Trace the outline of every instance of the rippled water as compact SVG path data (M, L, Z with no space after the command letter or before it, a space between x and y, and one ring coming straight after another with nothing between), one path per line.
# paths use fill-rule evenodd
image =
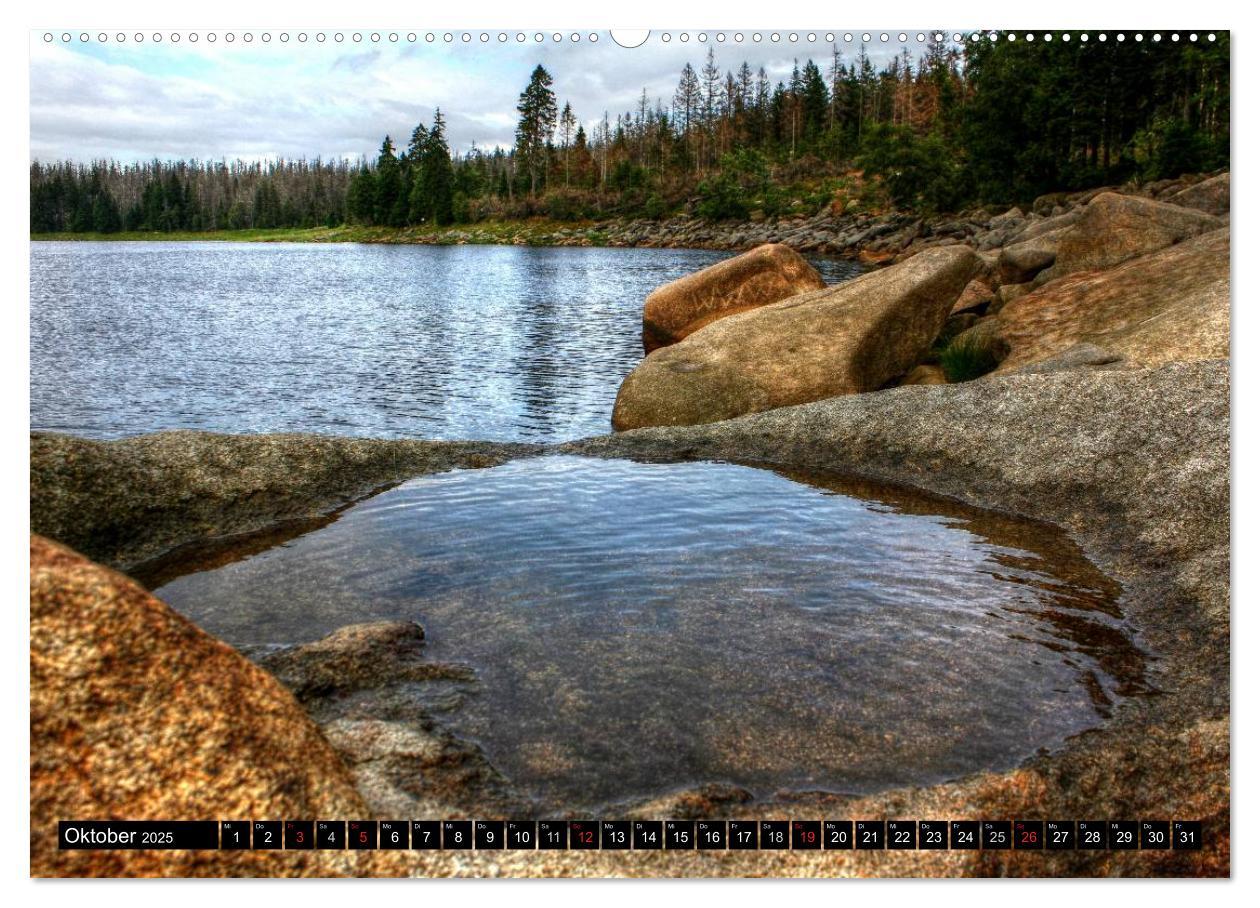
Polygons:
M730 253L690 250L238 243L44 242L31 244L31 426L91 437L115 437L172 428L243 432L300 431L379 437L425 437L437 439L558 440L606 432L619 381L641 360L641 315L643 298L657 286L728 257ZM858 266L842 260L815 261L828 283L856 275Z
M239 549L189 554L144 575L159 595L211 632L237 645L305 642L352 622L410 618L426 627L432 659L469 663L477 672L476 690L440 721L481 744L494 764L543 803L598 805L723 780L766 794L780 788L855 791L941 780L982 768L1005 768L1100 721L1116 698L1142 690L1143 663L1114 604L1118 590L1053 529L821 476L785 475L733 465L706 463L660 465L550 457L419 478L351 507L325 525L288 540L242 540Z

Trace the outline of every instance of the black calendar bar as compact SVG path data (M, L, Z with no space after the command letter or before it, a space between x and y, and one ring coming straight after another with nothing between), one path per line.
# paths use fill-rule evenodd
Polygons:
M198 850L219 848L219 821L171 821L63 820L58 823L59 848L65 850Z
M1019 820L803 819L784 820L390 820L58 821L59 848L70 850L157 849L298 850L443 850L492 851L513 850L693 851L764 850L796 851L873 850L991 850L1047 853L1061 850L1136 851L1201 850L1202 821L1174 820Z

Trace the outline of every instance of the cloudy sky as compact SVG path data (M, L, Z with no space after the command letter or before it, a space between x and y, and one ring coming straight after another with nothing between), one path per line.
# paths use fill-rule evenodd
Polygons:
M403 144L418 120L430 121L436 105L444 111L453 150L512 143L517 99L536 63L550 70L561 106L567 99L588 129L607 109L612 116L633 108L642 88L669 104L685 61L699 69L710 44L724 73L747 60L754 70L764 64L773 82L788 77L795 59L813 58L825 72L832 46L820 32L812 43L804 32L794 44L785 32L777 43L765 32L758 43L748 31L737 44L732 31L719 43L711 32L707 46L693 33L685 44L676 31L666 43L656 32L640 48L621 48L603 31L597 41L535 41L532 32L519 44L513 31L502 44L494 31L484 45L475 32L471 42L427 42L421 33L412 44L402 32L393 44L385 32L375 45L366 32L356 44L348 31L339 45L330 31L321 45L312 31L301 45L293 32L285 44L274 31L268 44L255 32L253 42L216 40L162 42L108 39L63 42L59 33L48 43L40 31L31 40L31 158L44 161L61 160L183 158L352 157L375 154L384 133ZM867 51L878 63L901 49L895 34L884 44L876 33ZM857 55L861 35L834 37L846 61ZM908 45L916 58L923 47L909 34Z

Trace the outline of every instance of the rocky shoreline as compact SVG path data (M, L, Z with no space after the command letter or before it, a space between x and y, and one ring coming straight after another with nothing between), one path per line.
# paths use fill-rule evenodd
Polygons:
M1021 230L1080 208L1100 193L1109 191L1179 204L1216 214L1228 209L1228 174L1203 174L1162 181L1044 195L1025 208L1016 206L1004 212L976 209L956 214L923 216L902 212L833 211L828 207L811 216L771 218L757 216L747 221L717 222L682 214L658 220L645 218L608 219L572 226L527 223L486 226L470 224L435 231L418 229L385 230L363 236L365 242L429 245L495 244L568 247L583 246L651 248L682 248L741 251L774 242L804 254L842 256L880 265L934 246L964 243L982 251L1006 246Z
M1039 201L1042 211L1008 213L958 235L884 233L893 266L841 288L741 296L739 309L697 329L684 310L669 324L682 327L644 360L686 375L707 369L768 324L785 351L797 355L791 331L827 323L877 349L889 324L915 324L914 340L876 370L854 353L841 389L806 380L780 400L742 391L710 415L703 394L680 408L667 381L633 430L551 446L175 432L104 442L36 432L31 439L32 874L41 875L144 874L304 874L580 876L1230 875L1230 431L1228 175L1145 188L1146 197L1104 191ZM1125 699L1102 725L1010 770L860 797L787 791L763 800L720 782L619 809L632 817L1187 817L1204 820L1204 852L564 852L315 854L217 853L164 859L56 851L49 825L63 815L203 816L218 799L246 816L442 813L505 815L529 806L478 749L443 729L440 708L472 681L467 669L427 660L423 628L397 621L350 626L311 644L243 656L197 629L116 569L144 577L161 559L233 538L283 533L411 476L458 468L481 468L544 453L659 461L718 460L881 482L1059 527L1122 589L1119 606L1150 661L1147 678L1157 694ZM978 381L922 380L927 346L955 319L1004 350ZM318 755L308 763L286 757L291 740ZM760 265L725 269L742 282L763 272Z

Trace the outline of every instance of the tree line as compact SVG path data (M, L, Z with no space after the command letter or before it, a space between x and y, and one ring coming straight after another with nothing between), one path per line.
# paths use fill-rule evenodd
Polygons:
M418 125L401 152L387 135L374 161L253 164L146 164L120 168L114 164L32 166L32 230L201 229L354 223L395 226L548 216L561 219L613 216L661 216L681 211L717 218L815 212L841 195L860 195L860 203L936 213L969 205L1025 203L1040 193L1213 170L1229 166L1229 35L1221 32L1213 42L1031 41L1001 33L996 41L932 42L916 60L907 48L877 69L863 45L851 59L834 48L828 60L797 62L787 79L772 82L765 69L747 65L723 72L711 47L700 66L683 65L673 97L652 99L644 89L631 110L584 119L555 93L552 75L539 64L519 96L514 145L451 154L440 110L430 126Z
M335 226L345 222L348 190L353 174L364 165L315 159L260 162L159 161L122 165L112 161L41 163L31 164L30 229L34 232L200 231L232 229Z

